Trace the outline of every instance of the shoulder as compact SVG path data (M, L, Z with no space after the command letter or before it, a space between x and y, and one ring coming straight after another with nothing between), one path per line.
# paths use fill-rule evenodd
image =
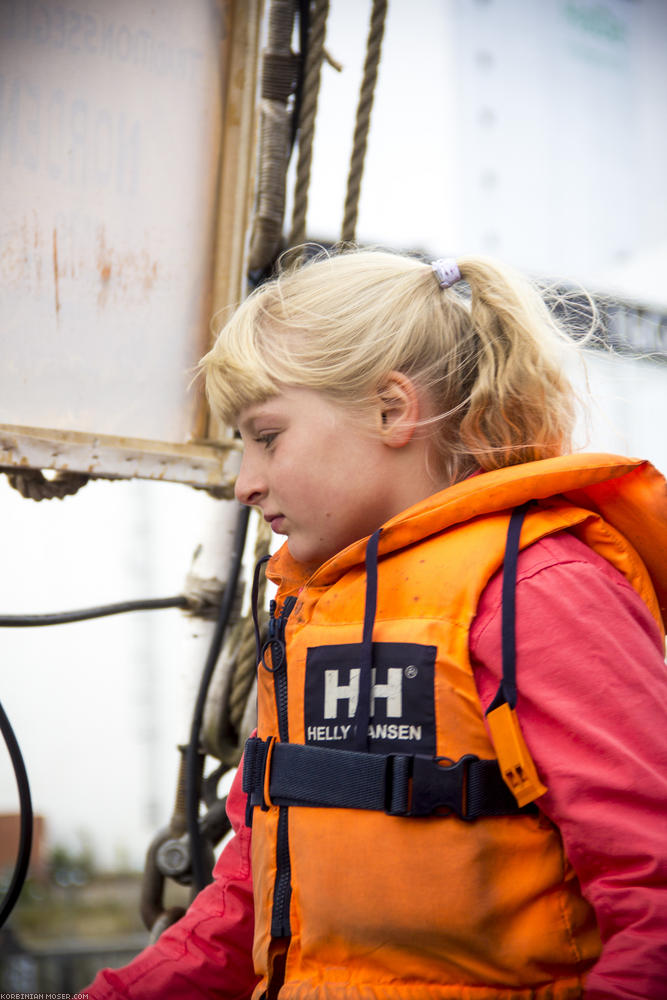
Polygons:
M516 641L520 696L543 700L566 688L574 690L580 679L592 693L602 685L617 684L620 692L630 683L648 698L651 685L667 699L667 672L664 665L664 641L647 606L620 572L568 532L560 532L528 547L519 554L516 595ZM482 703L486 707L494 695L502 673L501 638L502 569L496 573L482 593L469 636L470 655Z
M563 629L583 624L591 613L600 622L611 622L620 609L654 637L656 644L662 645L658 629L645 604L625 577L605 559L567 531L546 537L522 550L519 555L517 571L517 610L522 607L521 618L517 617L517 628L523 629L537 616L543 619L557 616ZM502 567L491 579L481 595L471 633L471 645L489 627L500 612L502 604Z

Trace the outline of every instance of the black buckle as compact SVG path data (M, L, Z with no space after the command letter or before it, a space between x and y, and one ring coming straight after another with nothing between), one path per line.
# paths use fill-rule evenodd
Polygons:
M387 812L393 815L423 817L435 814L443 815L442 810L455 814L464 821L469 821L473 818L468 815L467 797L468 772L471 763L480 759L472 754L467 754L448 766L441 765L450 758L416 755L401 759L401 763L410 762L407 788L394 788L394 780L400 781L406 772L405 768L396 766L400 755L390 755L387 777ZM399 803L407 803L403 808Z
M265 741L257 737L249 737L244 747L242 787L247 796L246 825L251 826L250 818L254 807L259 806L265 811L269 808L264 800L264 789L266 762L271 740Z

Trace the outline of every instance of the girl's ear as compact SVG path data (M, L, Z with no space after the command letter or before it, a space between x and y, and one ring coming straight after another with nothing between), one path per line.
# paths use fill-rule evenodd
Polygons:
M391 371L380 386L377 394L381 436L384 443L391 447L398 448L402 447L410 441L418 424L420 416L420 400L416 385L406 374L396 371Z

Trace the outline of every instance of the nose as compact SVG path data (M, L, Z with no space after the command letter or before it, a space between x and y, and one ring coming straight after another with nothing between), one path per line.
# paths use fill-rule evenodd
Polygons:
M240 469L237 477L234 490L236 498L240 503L251 506L258 505L266 494L266 487L258 470L249 459L245 450L242 456Z

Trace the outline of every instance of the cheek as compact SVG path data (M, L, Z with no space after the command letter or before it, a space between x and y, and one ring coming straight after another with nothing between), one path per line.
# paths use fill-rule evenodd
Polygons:
M274 466L272 480L273 489L279 497L293 505L312 505L313 501L317 499L317 483L326 481L311 474L311 467L306 456L302 461L281 463Z
M300 503L309 508L313 515L325 515L330 493L330 481L325 471L319 475L314 469L304 470L291 477L290 488L292 494Z

